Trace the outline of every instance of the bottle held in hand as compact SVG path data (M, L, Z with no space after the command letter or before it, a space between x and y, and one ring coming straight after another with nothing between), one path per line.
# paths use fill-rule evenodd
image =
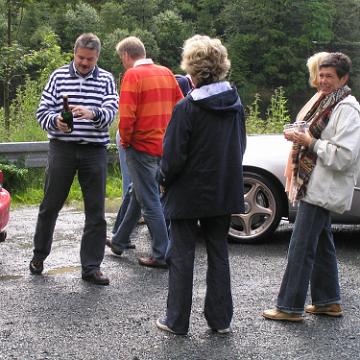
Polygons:
M68 101L68 97L69 96L65 95L63 97L63 110L61 113L63 120L67 125L69 129L68 132L72 132L73 130L73 114L71 110L70 109Z

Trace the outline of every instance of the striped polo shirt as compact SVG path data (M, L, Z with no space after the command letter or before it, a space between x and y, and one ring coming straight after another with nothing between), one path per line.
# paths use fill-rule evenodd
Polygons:
M39 107L36 114L38 121L43 130L48 131L48 139L58 139L63 141L87 144L105 145L109 143L109 128L118 109L118 97L113 76L108 72L96 66L90 74L83 78L76 72L73 61L68 65L62 66L53 72L50 77L48 82L43 91ZM68 95L69 101L69 105L80 105L88 107L95 113L95 119L85 119L77 120L74 117L74 130L70 133L65 133L58 130L56 126L56 119L63 109L63 95Z

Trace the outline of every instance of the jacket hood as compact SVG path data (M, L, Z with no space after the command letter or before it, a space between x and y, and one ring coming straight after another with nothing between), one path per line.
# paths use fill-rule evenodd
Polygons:
M360 113L360 105L359 103L354 96L350 95L349 95L346 97L341 101L337 104L335 108L343 104L349 105L351 106Z
M236 88L231 86L228 81L220 82L202 86L202 87L194 89L189 95L189 99L196 105L208 111L230 111L237 112L242 110L242 105L238 94Z

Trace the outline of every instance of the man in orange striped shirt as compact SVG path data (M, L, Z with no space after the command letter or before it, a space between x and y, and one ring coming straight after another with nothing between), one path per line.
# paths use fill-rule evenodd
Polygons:
M152 238L152 256L139 258L139 264L144 266L166 268L165 255L168 243L168 235L161 204L158 184L155 178L162 152L162 143L166 128L171 117L172 111L175 105L183 96L174 75L168 68L154 64L152 60L146 57L146 52L143 43L137 38L132 36L124 39L118 43L116 50L126 71L122 79L119 104L120 117L119 128L121 139L121 145L126 149L126 160L132 182L130 201L123 219L113 237L110 245L112 251L120 256L126 248L130 240L130 236L142 213Z

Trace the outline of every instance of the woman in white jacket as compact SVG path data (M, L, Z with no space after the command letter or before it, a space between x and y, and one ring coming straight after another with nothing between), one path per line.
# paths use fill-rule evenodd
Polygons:
M305 306L305 313L322 314L337 317L342 315L340 291L336 253L331 228L330 211L341 213L350 209L354 186L360 167L360 105L351 94L351 90L347 85L351 63L350 59L342 53L330 53L319 65L319 85L322 95L303 119L309 124L309 132L294 132L289 140L293 141L293 174L298 184L296 198L300 203L288 251L288 261L278 296L276 309L264 310L263 317L273 320L302 321L307 292L310 283L312 305Z

